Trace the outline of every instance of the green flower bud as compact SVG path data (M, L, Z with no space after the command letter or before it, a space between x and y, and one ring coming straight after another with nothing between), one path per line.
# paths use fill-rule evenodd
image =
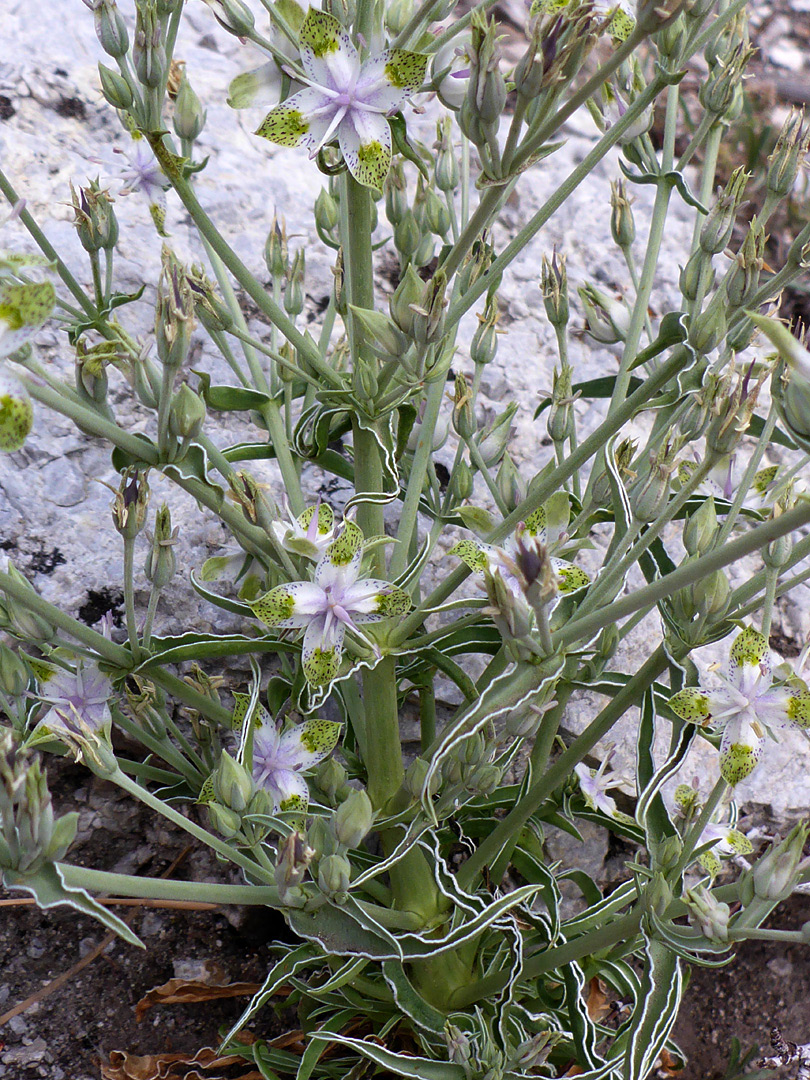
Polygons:
M708 620L717 622L728 608L731 589L726 575L722 570L718 570L701 579L692 586L694 601L697 613Z
M750 344L755 331L755 327L753 322L750 317L746 316L745 317L736 319L729 328L726 335L725 344L734 354L744 351Z
M254 783L248 771L226 752L222 751L218 766L213 775L213 786L215 798L217 802L238 813L244 812L250 801L254 790Z
M295 253L288 269L284 298L284 308L291 316L295 317L303 311L304 303L305 253L303 248L299 248Z
M401 223L409 208L404 171L400 160L395 160L392 164L384 183L384 192L386 216L390 224L395 228Z
M810 439L810 353L799 340L795 338L784 324L772 318L751 314L751 318L757 327L762 330L777 349L782 362L772 383L772 392L781 418L792 435L805 450Z
M791 895L807 862L802 860L803 851L810 829L806 824L802 823L795 826L784 840L778 845L775 841L753 867L751 874L755 896L772 903L783 901Z
M474 475L469 465L462 459L457 464L453 472L450 483L450 490L456 502L461 503L468 499L472 496L474 488Z
M116 529L125 539L134 539L141 531L145 525L150 491L146 472L140 472L136 467L132 466L123 471L119 488L116 493L112 509L113 522Z
M394 0L386 6L385 13L385 20L388 31L392 37L396 37L406 26L414 11L414 4L413 0Z
M371 828L373 817L373 808L368 795L365 790L357 790L353 789L336 810L331 821L333 831L340 844L347 848L355 848L359 846Z
M307 830L307 843L318 859L337 853L338 849L338 842L328 822L323 817L315 817Z
M102 93L109 104L117 110L128 110L132 104L133 99L132 90L124 77L119 73L99 63L99 76Z
M448 1050L448 1057L452 1064L466 1065L472 1059L472 1045L467 1035L460 1029L448 1022L445 1026L444 1035Z
M462 440L468 441L474 436L477 426L472 406L472 394L466 378L463 374L459 373L455 376L454 391L454 401L452 415L453 427Z
M280 223L275 215L265 243L264 254L265 263L269 273L274 279L283 279L287 274L289 259L286 225L283 219Z
M54 635L54 629L45 618L30 611L24 603L13 599L0 590L0 629L26 642L49 642ZM7 563L6 572L15 584L22 586L36 595L27 579L20 573L9 559Z
M708 449L721 456L729 454L733 451L748 428L757 403L759 391L763 382L769 375L769 369L763 369L756 383L751 387L747 376L740 376L735 387L729 392L727 381L725 393L718 394L714 401L712 410L714 417L706 432L706 444Z
M300 888L315 852L309 846L307 840L300 832L294 831L287 836L284 841L279 844L277 861L274 873L274 879L282 901L286 906L299 907L307 898Z
M321 238L325 237L331 239L331 235L338 225L339 215L337 202L326 189L321 189L315 203L314 210L316 227Z
M438 340L443 332L447 302L445 298L447 283L446 274L441 270L437 270L429 281L425 284L422 298L420 303L414 306L414 315L412 335L417 342L423 344L430 344Z
M741 165L732 174L724 191L717 200L702 225L699 236L700 249L712 255L723 251L731 238L736 218L737 211L742 200L750 176Z
M186 444L199 436L206 417L206 407L203 399L184 383L175 395L170 406L169 419L169 432Z
M713 548L719 525L715 507L714 498L710 496L702 503L698 509L686 519L683 530L683 543L689 555L695 556L704 555Z
M680 270L679 281L679 288L684 298L693 302L697 297L703 276L710 265L710 258L699 246L690 256L685 266ZM710 268L709 272L713 281L714 271Z
M804 110L792 109L784 123L773 151L768 159L767 190L780 199L792 192L799 168L806 156L810 147L810 126L803 128Z
M764 252L766 237L764 229L754 216L742 245L733 262L726 279L726 294L731 305L738 308L747 307L757 290L761 271L764 265Z
M206 806L212 828L226 839L233 839L241 832L241 819L239 814L233 810L210 801Z
M568 286L565 255L558 260L554 251L551 262L544 255L542 260L541 287L546 314L552 326L559 330L564 329L567 324L569 316L568 293Z
M510 439L514 415L517 410L517 403L513 402L485 429L476 435L476 440L479 452L486 466L493 467L501 460Z
M480 795L488 795L493 793L500 785L504 771L493 764L481 764L466 778L465 786L468 791Z
M706 939L720 945L728 941L728 926L730 918L730 909L728 904L718 901L711 892L702 886L686 889L684 899L687 905L690 924L701 932Z
M642 522L652 522L657 518L669 500L671 475L674 468L674 460L668 445L658 454L651 455L649 468L639 476L628 492L635 519Z
M453 191L459 186L460 180L458 163L452 143L452 124L450 117L446 117L441 121L437 122L437 141L435 145L437 152L435 163L435 177L436 185L440 191L447 192Z
M421 800L422 795L429 771L429 764L422 758L416 758L406 770L403 784L405 789L412 798L417 801ZM441 784L441 778L437 771L431 777L428 794L431 799L437 794Z
M110 249L114 247L118 239L119 232L117 220L112 207L112 201L108 192L101 189L97 181L90 181L88 188L79 188L78 192L70 185L75 227L83 248L91 254L103 249Z
M319 767L315 775L315 782L320 791L325 795L330 802L334 802L348 791L346 770L334 757L330 756Z
M214 15L218 23L228 32L238 37L247 39L252 36L255 24L254 15L248 6L241 0L204 0Z
M479 9L474 9L471 24L471 41L469 50L470 70L466 101L471 118L485 125L497 125L506 105L507 91L506 84L499 67L500 55L497 46L498 25L495 20L489 21Z
M331 898L337 903L342 903L347 898L351 875L351 865L343 855L330 855L320 860L318 871L318 885L322 892Z
M198 138L205 124L206 114L184 71L183 71L175 102L173 124L175 132L181 140L192 142Z
M195 323L195 310L194 295L185 269L170 249L164 245L162 252L162 269L159 281L156 306L155 335L158 356L164 365L173 370L179 369L187 358L191 343L191 338Z
M724 338L727 329L726 312L723 307L718 307L713 310L708 309L695 317L689 328L689 343L699 356L705 356L718 346Z
M496 479L496 486L506 506L512 509L526 498L526 486L509 453L505 451Z
M579 288L578 292L584 309L586 321L586 330L596 341L607 344L625 341L630 319L630 313L624 304L591 285L587 285Z
M622 250L627 250L631 247L634 240L636 231L631 205L632 200L626 195L623 183L620 179L617 183L611 183L611 230L614 241Z
M425 203L425 223L431 232L442 238L446 236L451 227L451 219L446 203L434 191L429 191Z
M470 346L470 357L475 364L485 365L491 362L496 355L498 342L497 324L500 316L498 298L496 291L488 294L483 314L478 316L478 326L474 333Z
M29 682L29 673L22 658L5 644L0 643L0 690L11 698L21 697L27 690Z
M162 38L161 27L155 0L136 0L136 30L132 54L135 73L141 84L151 89L159 87L167 71L167 59Z
M656 872L653 876L644 890L643 897L644 904L648 911L656 914L659 918L663 917L673 898L672 890L662 873Z
M170 507L164 502L156 513L154 533L151 538L151 546L144 567L144 572L147 579L157 590L164 590L176 572L176 558L174 550L180 528L172 528Z
M408 207L402 216L400 221L394 226L394 243L397 251L403 261L408 261L413 257L422 239L422 233L413 211Z
M409 338L413 338L413 332L415 316L414 308L421 303L424 291L424 285L413 267L408 265L397 288L389 300L389 309L392 319L400 330Z
M711 69L708 78L702 82L699 91L699 101L707 112L719 118L733 119L725 116L728 110L733 109L745 68L756 50L745 43L741 42L723 57L723 62L715 64Z
M126 55L129 45L129 40L126 25L116 6L115 0L99 0L93 5L95 29L99 41L104 51L111 57L120 58Z
M233 325L232 315L224 304L215 293L213 284L206 276L201 266L195 264L187 275L186 279L193 300L195 315L209 332L216 333L230 330Z
M561 442L571 437L574 431L574 423L573 404L575 399L572 387L572 368L567 362L563 362L559 373L555 365L552 378L552 399L547 419L547 432L554 442Z

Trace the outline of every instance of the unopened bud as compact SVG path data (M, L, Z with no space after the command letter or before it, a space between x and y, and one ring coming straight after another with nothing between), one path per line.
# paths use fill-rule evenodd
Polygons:
M659 454L651 456L649 467L631 487L628 493L634 517L641 522L654 522L669 501L670 487L670 478L675 465L669 447L665 447Z
M399 222L394 227L394 244L399 255L406 261L412 259L422 239L422 232L413 211L407 207Z
M146 475L134 467L129 467L122 474L120 485L115 497L112 509L113 522L116 529L125 539L134 539L141 531L145 525L149 498L149 487Z
M151 539L151 546L144 567L145 576L155 589L162 590L168 585L176 570L176 558L174 550L180 528L172 528L171 515L169 505L164 503L156 513L154 533Z
M286 311L294 317L302 312L304 305L305 253L303 248L298 248L295 253L287 274L287 282L284 295L284 306Z
M455 376L454 393L454 401L452 415L454 429L461 438L466 441L473 437L477 429L475 418L472 406L472 392L464 375L460 373Z
M792 192L799 168L806 156L810 145L810 126L803 128L804 112L795 109L790 112L781 130L772 154L768 157L767 190L777 197L781 199Z
M496 486L506 506L511 510L518 506L526 498L526 485L508 451L503 454L502 462L496 477Z
M718 522L714 500L710 495L686 521L683 531L683 538L684 546L689 555L695 556L704 555L713 548L718 529Z
M195 323L195 307L194 298L185 269L170 249L164 245L162 253L162 269L158 287L155 324L155 337L158 356L166 367L176 370L186 361L191 344L191 338Z
M253 780L247 770L226 752L222 751L219 764L213 775L213 785L216 801L238 813L244 812L250 802L254 788Z
M113 248L118 240L119 231L109 192L101 188L96 180L89 183L88 187L75 189L70 185L75 227L82 246L89 253L95 253L100 250Z
M318 868L318 884L323 893L340 903L346 899L348 892L351 876L351 865L343 855L330 855L321 859Z
M12 698L19 698L26 692L29 682L29 674L25 664L21 657L5 644L0 643L0 691Z
M578 290L585 314L587 332L598 342L610 344L624 341L629 327L630 314L626 306L612 297L591 285L584 285Z
M241 0L204 0L221 26L230 33L241 38L248 38L252 36L255 24L254 15L248 6Z
M175 102L173 124L175 132L180 139L191 142L198 138L205 124L206 114L184 71L183 72Z
M572 368L567 362L563 362L559 373L555 365L552 377L552 390L551 403L547 419L547 430L550 437L554 442L562 442L573 434L574 428L572 374Z
M737 212L750 176L741 165L732 174L724 191L719 197L710 211L700 230L699 241L701 249L710 254L716 254L724 250L732 235Z
M285 220L279 222L275 214L265 243L264 254L265 263L269 273L274 279L283 279L287 273L289 258Z
M552 326L558 329L562 329L567 325L569 314L567 273L565 257L561 256L558 261L555 251L550 262L545 255L542 260L541 287L546 314Z
M705 938L715 943L724 943L728 941L728 925L730 917L730 908L728 904L718 901L711 892L702 886L687 889L684 897L688 910L689 919L692 926L699 930Z
M802 823L793 828L784 841L778 844L774 842L755 864L751 872L755 896L770 902L781 902L790 896L800 876L804 846L810 829L806 824Z
M157 88L161 84L167 68L167 59L162 37L160 20L157 10L155 0L136 0L136 30L132 53L135 72L141 84L151 89Z
M404 780L404 786L407 792L417 801L421 799L427 779L430 765L422 758L416 758L406 770ZM431 798L437 794L441 783L441 779L438 772L434 772L431 777L428 794Z
M497 293L488 294L483 315L478 315L478 326L475 331L470 346L470 357L474 363L484 365L491 362L496 354L498 342L497 324L499 319L499 309Z
M126 25L116 5L115 0L101 0L94 8L94 16L95 30L99 41L104 51L111 57L120 58L126 55L129 45L129 40Z
M389 310L392 318L399 329L409 338L413 338L415 315L414 307L421 303L424 291L424 285L413 267L409 265L406 269L398 286L389 301Z
M509 441L512 429L512 421L518 406L516 402L512 402L488 427L478 434L476 439L479 452L484 463L488 467L494 467L501 459Z
M617 183L611 183L611 232L615 243L623 250L628 250L632 245L636 233L630 198L626 195L623 183L620 179Z
M451 478L450 489L455 500L460 503L468 499L472 496L474 488L474 475L469 465L462 459L457 464L454 470Z
M126 111L132 105L133 97L132 90L124 77L119 73L99 63L99 78L103 95L107 101L113 108Z
M203 399L184 383L174 397L171 404L169 414L169 432L187 444L199 435L206 417L206 407Z
M450 117L446 117L441 121L437 122L437 134L435 172L436 185L440 191L447 192L453 191L458 187L460 180L458 163L452 143L452 124Z
M338 841L347 848L355 848L359 846L371 828L373 817L373 810L371 802L366 791L353 789L336 810L332 819L332 828Z
M314 208L315 224L321 239L327 238L331 241L331 235L337 226L339 217L338 206L334 198L326 189L322 188L316 200Z

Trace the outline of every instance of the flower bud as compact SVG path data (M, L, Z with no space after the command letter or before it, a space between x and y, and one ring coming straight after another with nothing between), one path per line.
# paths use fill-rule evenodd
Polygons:
M217 333L230 330L233 325L233 317L228 309L216 294L213 284L206 276L201 266L195 264L186 276L186 280L193 300L195 314L205 328L212 333Z
M206 806L212 828L227 839L232 839L240 833L241 827L241 819L239 814L233 810L220 805L215 802L210 802Z
M454 400L452 416L454 429L463 441L468 441L473 437L477 429L472 403L472 393L465 376L460 373L455 376L454 393Z
M389 300L389 309L392 319L400 330L410 339L414 336L415 307L421 303L424 291L424 285L413 267L408 265L397 288Z
M750 176L741 165L732 174L724 191L716 201L706 218L700 230L699 239L700 248L705 252L712 255L723 251L731 238L738 210Z
M305 276L305 253L303 248L298 248L295 253L287 273L287 281L284 296L284 308L291 316L295 317L303 311L304 303L304 294L303 287Z
M778 351L782 362L779 378L772 379L772 393L781 417L793 437L806 449L810 436L810 352L790 332L785 325L773 318L752 314L751 318L757 327L763 331Z
M13 452L21 449L33 425L33 407L30 396L23 384L17 377L8 361L0 359L0 452Z
M218 23L228 32L241 38L250 38L253 33L255 21L252 11L242 0L204 0L214 15Z
M639 521L647 523L655 521L669 500L670 486L670 479L674 466L673 455L669 446L665 446L659 453L650 455L649 468L639 476L637 480L630 488L628 493L634 517Z
M713 622L719 621L728 608L731 589L728 579L724 571L718 570L697 581L692 587L692 592L697 614Z
M780 902L788 898L798 882L804 864L802 860L804 846L810 829L806 824L802 823L795 826L782 843L772 843L769 849L761 856L752 869L751 874L755 895L761 899L771 903Z
M626 195L623 183L620 179L617 183L611 183L611 230L614 241L623 251L630 248L635 238L635 225L631 205L632 200Z
M423 758L416 758L406 770L403 783L406 790L414 800L419 801L422 797L430 766ZM431 777L428 795L431 799L437 794L441 783L441 779L438 772L434 772Z
M115 0L101 0L94 7L94 16L95 30L99 41L104 51L111 57L120 58L126 55L129 45L129 40L126 25L116 5Z
M282 901L286 906L299 907L305 895L299 889L315 853L308 844L307 839L299 832L293 831L279 844L276 866L274 872L274 879Z
M397 252L404 262L412 259L422 239L422 232L413 211L407 207L399 222L394 227L394 242Z
M12 598L0 590L0 629L26 642L49 642L54 635L54 629L45 618L29 610L25 604ZM34 592L29 582L8 559L6 572L13 582Z
M571 437L574 431L574 426L572 378L572 368L567 362L563 362L559 373L556 366L553 370L551 403L547 419L547 430L551 439L556 442L561 442Z
M500 56L497 46L497 23L493 19L490 23L480 9L474 9L471 23L470 66L470 75L467 91L466 102L471 117L485 125L497 125L506 105L507 90L505 80L499 69Z
M29 682L29 674L25 664L21 657L5 644L0 643L0 691L12 698L20 697L26 692Z
M690 924L701 932L704 937L712 942L720 944L728 941L728 925L730 917L730 908L728 904L718 901L711 892L702 886L686 889L684 900L687 906Z
M485 763L477 767L465 778L465 787L468 792L484 796L492 794L500 785L503 774L503 770L492 764Z
M120 110L128 110L132 104L133 98L132 91L124 76L99 62L98 68L102 93L109 104L114 108Z
M683 531L683 543L689 555L696 556L707 554L713 546L718 529L718 522L715 505L714 498L710 496L700 506L696 511L687 518Z
M384 192L386 216L390 224L395 228L401 223L405 215L410 210L407 195L405 174L400 161L395 159L384 182L383 188Z
M179 369L187 358L191 343L191 338L195 323L195 311L194 296L185 269L170 249L164 245L162 252L162 268L158 288L156 308L155 336L158 355L163 365L174 370Z
M541 1031L518 1045L510 1062L510 1069L518 1071L522 1073L537 1069L544 1064L561 1035L551 1031Z
M484 365L491 362L496 355L498 340L497 324L499 319L499 309L497 293L492 291L487 297L483 315L478 316L478 326L475 331L470 346L470 357L476 365Z
M314 857L320 858L337 853L339 845L329 824L324 817L314 817L307 831L307 845L313 849Z
M359 846L371 828L373 817L373 810L371 802L366 791L353 789L337 809L332 818L332 828L336 838L345 848L355 848Z
M331 235L338 225L339 216L338 205L334 198L326 189L322 188L317 197L314 208L315 222L319 237L331 240Z
M454 470L451 478L450 487L451 494L458 503L464 502L467 499L471 498L474 488L474 475L469 465L462 459L457 464Z
M679 280L679 288L684 298L693 302L698 296L704 274L709 275L712 282L714 274L710 258L699 246L690 256L685 266L680 269Z
M280 223L275 215L265 243L264 254L265 263L269 273L274 279L281 279L287 276L289 256L286 229L286 225L283 219Z
M338 798L348 792L347 773L344 767L331 755L319 767L315 776L315 783L319 790L326 796L329 801L334 803Z
M71 195L74 214L74 222L82 247L89 253L95 253L102 249L111 249L118 240L118 225L112 206L112 201L108 192L100 188L97 180L90 182L88 188L79 188L78 192L70 185Z
M136 0L136 30L132 54L135 73L141 84L151 89L160 86L167 69L167 59L162 38L161 27L155 0Z
M736 105L735 99L747 64L756 50L741 41L723 58L723 62L715 64L710 70L709 77L702 82L699 91L699 101L707 112L719 118L727 119L726 113Z
M546 314L552 326L559 330L564 329L567 324L569 315L567 274L565 256L561 256L559 263L555 251L550 262L545 255L542 259L541 287Z
M770 372L764 368L756 383L749 388L749 376L740 376L732 391L719 394L715 399L712 409L714 417L706 432L706 444L708 449L721 456L729 454L733 451L748 428L756 406L761 385Z
M486 466L493 467L500 461L508 444L512 430L512 421L518 406L516 402L512 402L490 425L476 436L476 440L479 452Z
M318 885L322 892L338 903L344 902L347 897L351 875L351 866L345 856L339 855L330 855L321 859L318 868Z
M154 534L151 538L151 546L144 567L145 576L156 590L164 590L176 572L176 560L174 549L179 532L179 528L172 529L170 508L165 502L156 513Z
M748 306L757 290L761 271L764 265L764 249L767 238L764 229L754 216L740 250L735 257L726 279L726 294L732 307L741 308Z
M451 220L446 203L433 191L428 191L425 202L424 219L429 231L440 237L445 238L451 227Z
M792 192L799 168L806 156L810 147L810 126L803 128L804 110L792 109L784 123L773 151L768 158L767 190L778 198L783 198Z
M206 114L184 71L183 71L175 102L173 124L175 132L180 139L189 142L195 141L199 136L205 124Z
M122 473L121 480L112 508L113 523L117 531L126 539L134 539L141 531L145 525L149 498L149 487L146 473L142 473L135 467L129 467Z
M169 432L186 444L197 438L201 431L206 417L206 407L202 398L191 389L185 382L175 394L170 407L169 418Z
M406 26L414 11L414 0L393 0L385 7L385 20L388 31L392 37L396 37Z
M630 321L630 314L625 305L591 285L579 287L578 291L584 309L586 321L586 330L596 341L607 344L611 344L624 341Z
M446 116L443 120L437 122L437 141L434 145L437 151L435 163L435 177L436 185L440 191L447 192L453 191L459 186L460 180L458 163L452 143L452 123L450 117Z
M217 802L239 813L244 812L250 801L254 790L253 780L248 771L226 752L222 751L218 766L213 775L213 784L214 794Z
M496 486L506 506L511 509L516 507L526 498L526 485L507 450L504 454L496 479Z
M462 1030L448 1022L445 1026L444 1036L448 1051L448 1056L451 1063L464 1066L472 1059L472 1045L469 1038Z

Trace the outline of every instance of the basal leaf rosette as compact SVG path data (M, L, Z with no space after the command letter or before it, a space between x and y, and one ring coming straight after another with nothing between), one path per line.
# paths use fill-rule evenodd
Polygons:
M346 629L364 641L379 655L376 646L365 637L358 627L407 613L411 606L410 596L391 582L373 578L360 578L364 544L363 532L353 521L345 521L341 532L329 545L315 568L312 581L301 581L277 586L250 604L255 616L271 628L304 630L302 658L304 675L312 686L325 686L336 678L339 671Z
M313 158L323 146L337 138L342 158L358 183L381 191L392 157L392 134L386 117L397 112L408 98L421 88L428 62L428 55L397 49L388 49L363 61L349 35L336 18L328 13L310 8L302 25L299 38L300 60L304 75L297 76L306 86L270 111L255 133L282 146L307 148Z
M714 672L720 686L707 689L703 686L683 688L670 699L670 708L682 719L722 733L720 749L720 769L722 777L732 786L749 776L761 758L766 734L782 729L810 727L810 692L807 688L773 684L773 665L767 640L753 628L745 628L735 639L731 646L725 673Z

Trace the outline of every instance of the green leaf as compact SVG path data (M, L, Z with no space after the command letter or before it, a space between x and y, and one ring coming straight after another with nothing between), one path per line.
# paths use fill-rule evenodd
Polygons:
M395 961L384 961L382 965L383 974L394 995L396 1003L402 1012L409 1017L419 1027L440 1035L444 1032L446 1017L426 1001L416 990L408 978L403 966Z
M199 391L207 406L216 411L240 411L259 410L265 405L271 402L270 396L265 393L245 387L226 385L211 385L211 378L207 372L191 369L200 379Z
M397 1075L415 1080L465 1080L466 1075L462 1066L447 1062L442 1062L432 1059L393 1052L381 1046L376 1042L325 1033L313 1032L309 1038L333 1041L354 1050L384 1069Z
M623 160L619 159L619 165L628 181L639 184L651 184L656 185L665 184L676 189L685 203L689 206L694 208L704 215L708 215L709 211L704 206L691 192L682 173L676 170L665 172L636 174L630 169Z
M44 910L59 906L68 906L82 914L94 918L127 942L140 948L145 948L144 944L131 929L128 925L94 899L83 889L65 884L58 864L49 863L43 866L34 874L26 875L7 870L2 872L3 885L12 890L21 890L31 894L40 908Z
M416 166L429 185L432 181L431 175L423 158L408 139L406 122L401 111L387 118L393 137L393 152L401 154Z
M137 466L144 469L153 467L150 461L136 457L116 446L111 453L111 459L113 467L117 472L121 473L129 467ZM155 456L157 453L157 448L150 438L142 433L135 433L134 437L144 443L145 447L150 447Z
M465 526L482 538L484 538L494 530L496 523L495 519L491 513L480 507L469 505L455 507L455 512L462 520Z

